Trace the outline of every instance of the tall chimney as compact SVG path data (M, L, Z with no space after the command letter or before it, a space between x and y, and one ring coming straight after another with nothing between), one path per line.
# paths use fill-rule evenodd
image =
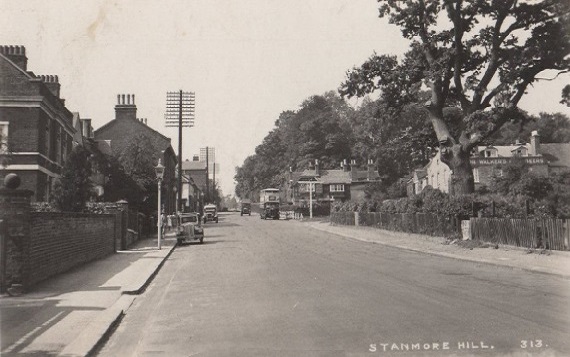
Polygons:
M27 58L25 52L25 46L0 46L0 53L16 64L20 68L25 71L27 71Z
M315 159L315 176L320 176L320 167L319 160L317 159Z
M344 172L348 172L349 171L349 167L346 159L344 159L341 166L342 166Z
M351 179L352 181L356 181L358 180L357 169L356 160L352 159L354 160L351 160L350 169L350 173Z
M60 94L60 85L59 80L57 75L41 75L39 76L38 76L50 91L53 95L59 98Z
M131 104L131 95L122 94L117 96L118 102L115 108L115 119L117 120L130 119L137 120L136 115L137 108L134 102L134 94L133 96L133 100Z
M531 132L531 145L530 154L533 156L538 156L541 154L540 151L540 136L536 130Z
M368 181L372 181L374 178L374 163L372 159L370 159L368 160L367 169L367 177Z

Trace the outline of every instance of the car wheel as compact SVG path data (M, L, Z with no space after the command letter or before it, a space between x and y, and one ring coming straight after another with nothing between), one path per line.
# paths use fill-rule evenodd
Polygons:
M201 245L202 243L203 245L203 238L202 238L199 240Z
M239 214L242 216L243 216L243 213Z
M178 245L182 245L182 242L184 242L180 239L177 240Z

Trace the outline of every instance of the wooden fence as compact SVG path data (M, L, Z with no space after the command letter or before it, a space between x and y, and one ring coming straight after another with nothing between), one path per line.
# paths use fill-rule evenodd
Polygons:
M510 219L488 218L470 218L470 238L474 240L522 247L555 250L570 250L570 219ZM388 230L431 235L436 236L461 236L461 225L459 220L455 217L440 216L426 213L408 214L369 212L332 212L330 216L331 223L341 225L356 225L369 226Z
M471 236L473 240L478 240L493 243L503 244L529 248L538 248L554 250L569 250L570 230L570 220L566 219L508 219L486 218L471 218L470 222Z
M460 222L456 217L450 216L442 216L425 213L412 214L404 213L364 212L332 212L330 217L333 224L348 225L357 225L374 227L382 229L411 233L424 234L435 236L458 236L460 233Z

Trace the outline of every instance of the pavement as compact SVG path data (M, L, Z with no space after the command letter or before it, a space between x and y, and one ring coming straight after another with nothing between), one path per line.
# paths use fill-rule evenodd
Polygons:
M92 262L43 282L27 293L17 297L0 296L1 356L86 356L92 354L113 329L133 303L137 295L141 294L159 270L176 245L176 239L172 233L165 236L162 250L157 250L157 238L141 240L128 250L120 251L106 258ZM331 225L328 221L295 221L311 228L352 239L471 262L478 264L486 264L570 278L570 252L554 251L536 251L508 246L481 248L466 248L456 244L451 244L443 238L381 230L375 228Z
M456 259L479 264L486 264L532 272L554 275L564 278L570 278L570 251L534 250L530 249L504 245L481 247L476 247L476 244L463 244L457 241L452 243L441 237L436 237L425 235L396 232L370 227L333 225L328 221L306 221L302 223L312 228L349 238L376 244L380 244L397 248Z
M162 250L157 250L157 237L140 240L128 249L99 260L91 262L38 284L31 291L19 296L1 295L0 300L1 356L86 356L92 353L98 345L121 319L132 304L137 295L142 293L161 267L176 245L174 233L167 233L163 241Z

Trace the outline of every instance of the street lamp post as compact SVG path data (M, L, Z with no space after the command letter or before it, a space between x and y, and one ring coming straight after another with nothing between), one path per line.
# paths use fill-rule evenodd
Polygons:
M165 168L161 163L160 157L158 163L155 169L156 175L158 183L158 250L162 249L161 248L162 232L162 227L163 221L162 223L161 201L161 184L164 174L164 170Z
M309 193L310 211L310 219L314 218L313 217L313 198L312 200L313 194L313 184L311 181L309 184Z

